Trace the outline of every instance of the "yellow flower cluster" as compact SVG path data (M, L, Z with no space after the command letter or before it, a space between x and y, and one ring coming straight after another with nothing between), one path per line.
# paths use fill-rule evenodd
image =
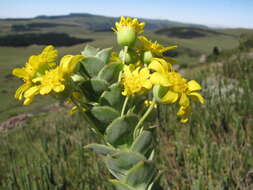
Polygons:
M172 65L175 61L173 58L165 57L164 53L177 48L177 45L165 47L155 41L148 40L145 36L137 36L144 31L145 23L140 22L136 19L121 17L120 21L115 23L115 29L112 29L116 32L118 44L123 47L120 53L112 52L110 56L110 62L120 63L124 65L123 69L118 76L123 86L122 96L134 96L148 91L153 89L153 94L157 101L166 104L178 103L180 107L177 113L178 116L182 117L181 122L187 122L191 110L190 101L198 101L203 104L204 99L199 92L202 87L194 80L188 81L173 69ZM23 68L17 68L13 70L13 74L23 80L24 84L17 89L15 96L18 100L24 99L24 105L30 104L36 95L44 95L60 93L66 91L71 94L70 78L74 79L74 70L78 62L84 58L82 55L66 55L61 59L59 64L56 63L58 52L53 46L48 46L38 55L31 56L26 64ZM154 93L162 91L159 95Z
M165 52L178 48L176 45L166 47L156 42L149 40L144 36L136 36L144 31L143 29L145 25L144 23L139 23L137 19L127 18L121 17L120 21L115 23L115 29L113 29L117 34L118 43L126 48L124 48L119 55L113 53L111 60L125 64L121 78L124 89L122 93L125 96L130 96L142 93L151 89L155 86L163 89L163 95L159 99L160 102L168 104L179 102L180 107L177 113L178 116L182 117L181 122L187 122L189 114L191 109L190 104L190 100L194 101L198 101L203 104L205 99L197 92L201 90L201 86L194 80L188 81L173 69L172 65L175 61L175 59L164 56ZM139 43L136 45L135 40Z
M198 91L202 90L201 89L201 86L194 80L189 81L189 82L178 73L174 71L174 70L170 64L166 65L166 61L162 59L157 59L157 58L152 60L151 64L149 66L150 69L154 71L155 72L151 75L150 80L151 80L153 85L159 85L168 88L166 94L161 98L161 102L171 104L169 103L174 103L177 101L179 102L180 108L177 114L177 115L182 117L181 122L185 123L186 122L188 121L188 117L190 109L190 100L194 101L198 101L203 104L204 104L204 99Z
M190 100L194 101L198 101L204 105L204 98L197 92L201 90L201 86L194 80L188 81L179 74L180 73L175 72L171 64L160 58L153 58L150 64L146 67L141 68L139 67L131 72L129 66L126 66L123 73L122 82L124 86L124 90L122 94L125 96L133 95L138 93L142 93L150 89L155 85L158 85L166 88L166 92L160 100L160 102L168 104L176 103L178 100L180 107L177 115L182 117L181 122L187 122L190 110Z
M13 75L14 75L24 80L24 84L20 86L17 90L14 97L20 100L24 97L24 105L27 105L31 103L36 95L39 94L44 95L48 94L52 91L57 93L62 92L65 88L66 82L72 74L74 69L77 62L84 58L78 54L77 56L69 55L64 56L61 60L59 65L56 64L56 60L58 53L53 46L47 46L40 55L31 56L26 64L24 68L17 68L13 70Z

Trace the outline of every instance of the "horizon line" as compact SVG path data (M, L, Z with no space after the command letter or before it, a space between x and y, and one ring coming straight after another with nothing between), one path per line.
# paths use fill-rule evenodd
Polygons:
M99 14L95 14L86 12L80 13L82 12L69 12L71 13L61 14L43 14L35 16L23 17L1 17L0 15L0 20L20 20L25 19L23 20L28 20L35 19L39 17L55 17L60 16L77 15L89 15L106 17L119 18L122 16L126 17L130 17L135 18L147 20L157 20L175 22L185 24L200 25L201 27L201 25L205 27L217 29L253 29L253 27L238 27L228 26L216 24L208 24L196 23L180 21L167 19L165 18L161 19L157 18L137 17L125 15L117 16L105 15Z

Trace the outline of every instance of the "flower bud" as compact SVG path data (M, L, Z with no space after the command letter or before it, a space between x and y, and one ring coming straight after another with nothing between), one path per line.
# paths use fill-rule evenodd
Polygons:
M153 88L153 95L156 101L161 103L161 98L167 93L168 89L168 87L161 86L159 85L155 85Z
M71 77L74 82L78 82L86 80L83 78L85 77L80 76L82 75L75 74L71 76Z
M142 61L147 64L149 64L150 63L152 58L153 58L153 55L151 51L145 51L142 56Z
M126 46L130 47L134 46L134 45L136 41L137 35L135 30L134 29L134 28L129 27L125 27L125 28L118 31L117 32L117 40L118 44L122 46Z

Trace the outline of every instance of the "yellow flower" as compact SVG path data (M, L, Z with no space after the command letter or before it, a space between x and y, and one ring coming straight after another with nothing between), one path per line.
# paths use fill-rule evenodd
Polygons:
M132 94L144 92L146 90L151 88L152 86L150 79L149 81L150 74L148 68L143 68L137 67L135 70L131 71L129 67L130 66L125 66L122 80L124 87L124 91L121 93L125 96L134 95Z
M17 77L23 79L24 83L24 84L20 86L17 90L15 94L15 98L19 100L23 98L24 93L31 88L34 90L34 87L38 84L35 84L32 80L37 77L42 75L48 70L52 68L56 65L55 61L57 57L57 50L52 46L47 46L47 47L43 49L42 53L38 55L31 56L26 64L23 68L16 68L11 72ZM31 97L27 97L25 101L24 100L24 105L26 105L30 104L33 98L32 95Z
M143 36L139 36L138 39L141 43L139 49L143 51L149 52L154 55L160 57L161 57L168 61L175 62L175 60L173 58L165 57L163 54L168 51L171 50L178 48L176 47L178 46L173 46L165 47L155 41L156 42L153 42L149 40L145 37Z
M117 41L119 45L124 46L128 46L130 47L134 45L136 41L137 35L143 32L144 31L143 29L145 25L145 23L143 22L139 23L137 19L133 19L129 17L126 18L122 16L120 20L120 22L116 22L115 24L115 28L116 29L112 28L113 30L117 35Z
M64 91L66 83L71 75L72 75L76 65L82 58L83 60L83 56L79 55L74 56L72 55L66 55L61 59L60 64L59 66L54 69L47 71L46 72L44 76L38 77L33 80L35 82L40 82L40 85L36 90L27 92L27 96L32 95L33 95L39 92L41 95L45 95L50 93L52 91L56 93L58 93Z
M115 28L117 29L112 28L114 32L118 32L122 30L124 30L130 28L134 29L134 31L138 34L144 32L144 28L145 24L144 22L139 23L137 19L133 19L129 17L125 18L124 16L121 16L120 22L116 22L115 24Z
M203 104L205 103L204 98L197 92L201 90L201 86L194 80L189 81L188 83L186 79L185 79L178 73L172 70L168 64L160 59L155 59L149 64L149 69L151 69L155 71L152 75L151 73L150 81L151 80L153 84L160 85L166 87L167 87L167 91L164 96L160 99L161 102L166 103L174 103L179 100L180 109L177 115L182 116L184 116L184 118L180 121L185 122L188 120L186 116L190 115L189 114L190 104L190 99L194 101L198 101Z

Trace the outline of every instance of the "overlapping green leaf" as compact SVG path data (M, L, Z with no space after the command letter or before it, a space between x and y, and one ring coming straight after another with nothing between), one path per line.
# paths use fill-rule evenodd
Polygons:
M108 124L112 122L115 119L120 116L119 112L111 107L107 106L96 106L91 109L91 114L98 120L102 123Z
M134 187L135 189L142 190L147 190L148 186L151 184L157 173L157 170L156 170L153 162L147 161L141 161L132 168L130 169L125 178L123 181L124 182L130 186Z
M104 91L104 92L101 96L99 100L99 102L103 105L108 105L113 107L118 110L121 110L124 100L124 96L123 98L121 91L122 93L122 85L120 83L116 83L112 85L107 89L109 90Z
M99 71L98 78L101 79L108 81L109 83L113 83L118 81L119 74L123 67L123 64L119 63L111 63L109 64L104 66L100 72Z
M94 143L90 144L84 147L87 149L91 149L95 152L105 156L109 154L112 154L116 152L116 150L108 146L100 144L99 144Z
M112 155L108 155L106 159L105 160L106 165L110 171L117 179L121 179L125 178L128 171L135 165L139 162L145 160L146 158L142 155L136 152L126 151L122 151L120 152Z
M112 52L112 48L107 48L105 49L100 50L102 51L97 52L96 57L100 59L101 60L106 64L108 63Z
M115 186L116 190L137 190L133 188L128 186L128 185L121 182L122 181L114 180L110 180L111 183Z
M90 77L96 77L101 69L104 67L105 63L103 61L96 57L85 57L84 59L80 61L80 63L83 68L85 73Z
M89 45L87 45L81 53L83 56L88 57L95 57L99 51L99 49Z
M144 155L150 150L150 147L152 143L152 133L150 131L146 131L146 130L142 132L133 143L131 147L131 150L134 151L138 152Z
M106 131L106 135L105 137L107 141L111 144L116 147L122 145L126 145L131 143L132 141L133 131L138 121L138 116L134 115L125 115L127 116L122 116L117 118L107 127Z
M81 87L81 89L87 98L91 100L92 101L97 101L98 99L104 91L106 91L109 86L109 85L105 80L95 79L90 79L92 80L87 80L82 83L80 87Z

